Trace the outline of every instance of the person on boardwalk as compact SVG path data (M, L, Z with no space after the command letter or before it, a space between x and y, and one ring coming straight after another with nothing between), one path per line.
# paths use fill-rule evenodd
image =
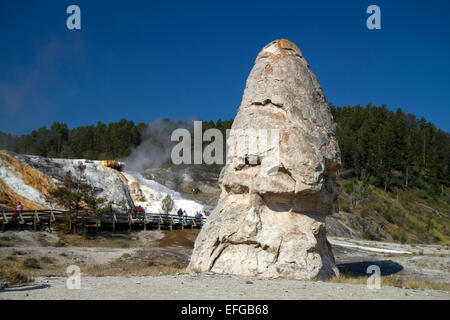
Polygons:
M17 207L16 206L16 211L14 211L13 216L14 219L18 219L16 218L21 214L23 210L23 206L21 202L19 200Z
M177 211L177 214L179 218L179 223L183 222L182 221L183 211L181 208Z

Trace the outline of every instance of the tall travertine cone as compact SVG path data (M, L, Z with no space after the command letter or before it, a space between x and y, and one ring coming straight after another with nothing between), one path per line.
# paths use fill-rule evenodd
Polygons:
M259 54L247 82L245 92L228 140L229 156L219 178L222 191L218 204L197 238L189 267L192 272L212 272L268 277L288 277L300 279L329 278L337 273L331 247L326 238L324 218L337 210L337 188L329 177L340 167L340 152L335 133L335 127L331 113L316 77L310 69L299 48L293 43L286 40L277 40L267 45ZM235 141L252 141L250 129L278 130L278 144L252 149L251 142L244 153L237 151ZM274 152L280 156L275 162Z

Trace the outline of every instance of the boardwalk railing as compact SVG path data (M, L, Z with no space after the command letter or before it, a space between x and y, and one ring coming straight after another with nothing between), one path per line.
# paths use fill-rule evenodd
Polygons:
M59 222L70 221L75 226L84 226L88 228L110 228L115 231L117 227L123 230L124 226L130 230L137 227L146 230L147 228L168 229L172 230L175 228L201 228L207 218L198 218L157 213L118 213L114 212L99 216L91 215L93 216L77 215L73 212L48 209L43 210L8 211L4 210L0 212L0 220L2 231L10 227L19 229L24 226L32 226L34 230L41 229L48 227L51 231L52 222Z

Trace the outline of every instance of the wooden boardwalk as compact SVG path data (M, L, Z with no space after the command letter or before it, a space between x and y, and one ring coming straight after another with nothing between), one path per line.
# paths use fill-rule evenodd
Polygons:
M47 209L49 210L24 210L13 215L14 211L9 211L3 210L0 214L1 231L14 229L19 230L22 228L37 230L45 230L47 227L51 232L52 224L56 222L69 222L70 218L72 226L78 227L110 229L114 231L117 229L141 229L145 230L150 229L168 229L201 228L207 218L179 217L176 215L172 215L156 213L147 213L143 214L133 213L111 213L100 216L87 216L77 215L72 212Z

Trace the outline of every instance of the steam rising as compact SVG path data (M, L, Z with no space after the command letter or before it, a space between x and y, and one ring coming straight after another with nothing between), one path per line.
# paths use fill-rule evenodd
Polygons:
M137 148L133 150L130 156L124 159L125 165L125 169L128 170L141 172L147 169L156 168L160 168L165 162L170 161L171 150L177 142L172 142L170 139L173 131L178 128L185 128L189 130L192 128L186 123L181 121L175 122L168 119L163 119L161 120L156 120L150 123L143 135L143 141Z

